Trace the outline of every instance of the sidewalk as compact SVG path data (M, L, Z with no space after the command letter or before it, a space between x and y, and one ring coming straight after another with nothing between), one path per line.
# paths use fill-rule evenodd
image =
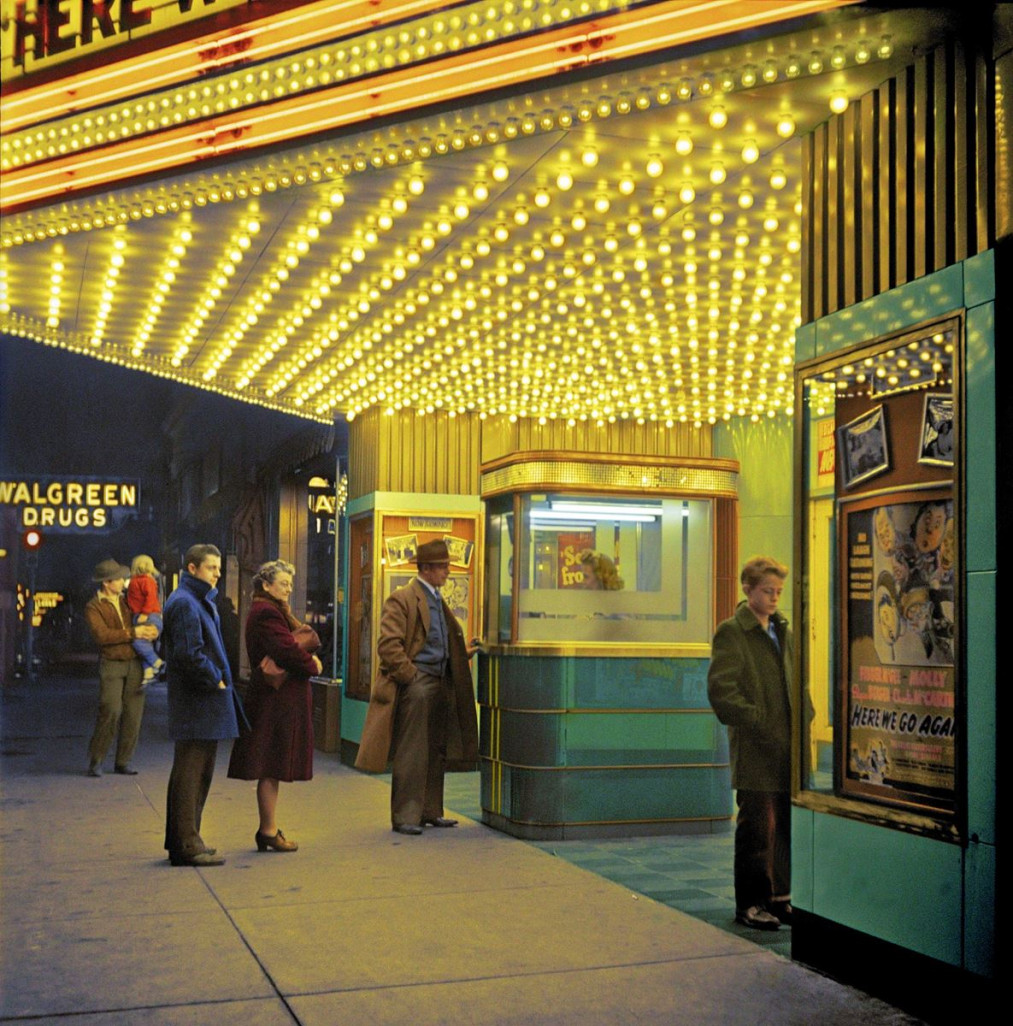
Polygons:
M532 844L507 837L465 818L457 829L404 838L389 831L389 789L383 780L364 776L319 752L313 782L282 787L279 809L283 828L302 845L295 855L255 852L255 785L226 779L228 744L222 746L202 833L229 858L226 866L202 870L170 867L162 850L164 799L172 749L165 737L165 690L157 686L150 694L134 777L83 775L97 687L89 679L49 678L32 685L17 681L3 689L3 751L0 763L0 991L0 1020L80 1026L154 1024L357 1026L361 1024L709 1024L912 1024L915 1020L872 998L823 978L763 948L638 894Z

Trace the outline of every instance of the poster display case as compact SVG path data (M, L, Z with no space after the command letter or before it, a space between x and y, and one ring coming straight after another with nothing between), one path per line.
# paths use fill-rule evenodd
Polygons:
M816 703L824 702L831 727L831 749L821 751L806 724L798 723L797 799L810 806L855 815L892 819L898 826L952 834L956 830L964 740L961 724L963 673L963 610L960 579L962 524L960 371L963 348L963 319L955 316L900 335L876 339L848 351L798 366L796 462L801 468L796 499L800 522L796 558L804 624L798 654L800 679L808 680Z
M375 655L382 604L393 591L410 583L416 575L415 557L420 545L440 538L446 542L450 556L450 576L440 591L469 639L475 636L480 619L480 582L477 577L479 562L475 554L480 543L481 517L477 514L453 513L441 514L378 510L374 509L349 519L349 567L348 592L350 597L348 662L345 692L347 698L368 701L375 667Z

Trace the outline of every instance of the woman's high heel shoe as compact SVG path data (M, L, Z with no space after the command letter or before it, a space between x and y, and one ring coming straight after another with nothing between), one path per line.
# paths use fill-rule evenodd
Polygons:
M279 828L277 832L274 836L263 835L259 830L255 836L258 851L262 852L272 849L279 852L293 852L298 850L298 843L287 839Z

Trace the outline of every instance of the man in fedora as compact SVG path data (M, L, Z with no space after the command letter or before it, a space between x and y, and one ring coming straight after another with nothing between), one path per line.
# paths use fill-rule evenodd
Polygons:
M99 669L100 691L98 716L89 747L88 776L102 776L102 764L115 735L117 739L114 767L116 773L135 775L130 763L138 738L145 701L142 685L143 667L131 644L134 639L156 640L158 629L149 625L132 626L132 617L123 592L130 570L113 559L104 559L94 570L93 581L99 584L98 593L86 604L85 617L93 637L100 649Z
M478 736L473 685L468 661L477 649L466 645L462 628L438 591L448 578L450 558L446 543L439 539L420 544L415 559L419 575L408 585L393 592L382 608L378 647L380 670L374 683L356 764L357 768L382 773L393 748L391 811L393 831L409 835L422 835L424 826L453 827L458 821L443 816L444 773L447 760L473 762L477 759Z

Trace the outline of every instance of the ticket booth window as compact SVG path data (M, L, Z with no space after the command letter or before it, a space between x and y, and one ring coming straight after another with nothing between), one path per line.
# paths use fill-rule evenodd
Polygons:
M707 643L712 629L712 501L705 499L669 497L608 497L562 492L526 495L492 502L490 509L487 564L490 576L490 626L499 642L608 643L638 644Z

